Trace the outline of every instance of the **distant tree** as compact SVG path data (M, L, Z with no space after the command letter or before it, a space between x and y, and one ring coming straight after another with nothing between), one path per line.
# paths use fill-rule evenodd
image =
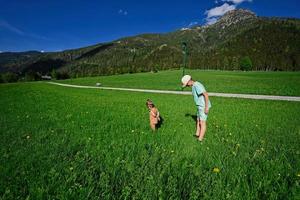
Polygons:
M223 62L223 70L228 70L230 67L229 61L227 57L225 55Z
M239 70L239 63L238 58L234 56L232 59L232 69L235 70Z
M68 72L66 71L60 71L62 72L58 71L56 73L56 78L57 80L61 80L70 78L70 76Z
M11 72L7 72L3 74L2 73L2 78L3 82L7 83L16 82L18 81L18 78L16 74Z
M153 66L151 70L151 72L156 73L158 72L158 69L160 69L160 66L157 64Z
M51 78L53 79L57 79L57 74L56 70L53 69L51 72Z
M41 80L41 76L40 73L32 71L31 69L30 71L26 72L25 75L25 81L34 81Z
M243 71L247 71L252 70L253 67L252 62L249 56L245 56L247 57L243 57L240 62L240 69Z

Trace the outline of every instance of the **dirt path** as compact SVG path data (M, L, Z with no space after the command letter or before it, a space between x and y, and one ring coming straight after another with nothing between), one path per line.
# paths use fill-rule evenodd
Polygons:
M79 88L92 89L113 90L125 91L140 92L148 93L169 94L189 95L193 94L189 91L178 91L160 90L142 89L124 88L106 87L86 86L77 85L65 84L53 82L47 82L47 83L66 87ZM292 101L300 101L300 97L288 96L281 96L261 95L240 94L224 93L215 93L209 92L209 96L223 97L234 98L256 99L267 100L271 100Z

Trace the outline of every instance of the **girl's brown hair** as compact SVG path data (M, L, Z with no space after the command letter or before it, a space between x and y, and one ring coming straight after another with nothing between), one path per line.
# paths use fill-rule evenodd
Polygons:
M146 105L146 106L150 106L149 105L153 107L155 107L155 106L152 100L148 99L147 98Z

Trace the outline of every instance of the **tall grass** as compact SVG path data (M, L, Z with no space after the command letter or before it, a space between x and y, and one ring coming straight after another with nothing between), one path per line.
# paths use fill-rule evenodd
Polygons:
M299 198L300 169L299 148L300 124L300 104L296 102L284 102L235 99L211 98L213 106L209 115L207 135L202 145L193 136L195 130L193 116L195 109L191 97L185 96L134 93L67 88L39 83L29 83L0 85L0 125L1 129L0 152L0 198L5 199L170 199L294 199ZM144 105L146 98L153 99L165 120L161 129L154 133L150 130L147 110Z

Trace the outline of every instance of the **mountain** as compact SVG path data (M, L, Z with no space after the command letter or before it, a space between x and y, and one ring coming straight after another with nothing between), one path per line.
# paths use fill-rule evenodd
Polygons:
M18 63L23 62L25 62L31 60L35 60L35 58L37 58L43 53L36 51L29 51L25 52L20 52L16 53L10 52L6 52L0 53L0 71L5 71L5 67L8 67L9 69L10 65L13 69L13 67L18 65ZM1 65L2 66L4 67L1 68Z
M5 55L0 54L0 70L7 71L17 72L21 75L31 72L38 72L41 74L47 74L54 70L58 73L64 73L72 77L128 73L156 70L161 70L181 67L183 59L182 43L185 42L188 48L188 68L209 69L236 70L241 68L244 62L248 63L248 69L259 70L287 70L291 71L300 70L300 20L291 18L269 18L257 16L249 10L238 9L226 13L215 24L206 26L197 26L190 28L185 28L164 34L145 34L124 38L104 44L99 44L83 48L71 50L67 50L62 52L36 53L29 57L17 55L14 57L10 54L11 59L7 59Z

